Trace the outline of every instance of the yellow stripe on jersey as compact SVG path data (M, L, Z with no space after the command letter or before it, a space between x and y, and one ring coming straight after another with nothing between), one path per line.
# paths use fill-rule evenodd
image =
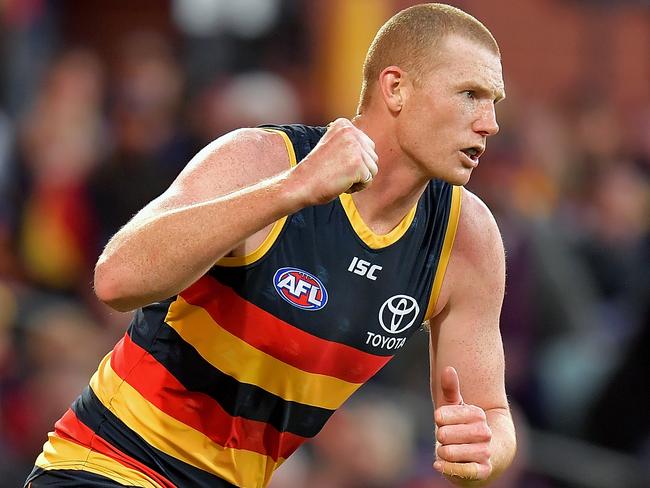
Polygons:
M353 200L352 195L344 193L339 196L341 204L344 209L349 221L355 232L362 240L367 245L373 249L378 249L386 247L398 241L406 232L410 226L415 216L417 206L417 202L398 225L388 233L383 235L376 234L369 228L360 215Z
M294 401L303 404L333 410L338 408L363 383L353 383L325 375L307 372L285 363L257 349L224 329L214 321L207 311L200 307L192 305L179 296L171 305L165 320L185 341L192 345L203 358L216 368L243 383L255 385L288 401Z
M429 302L425 316L425 320L429 320L435 310L442 286L447 267L451 254L455 238L458 225L461 207L462 186L454 186L452 189L452 199L450 207L450 212L440 257L435 274Z
M291 167L295 167L297 163L297 159L293 145L288 135L283 131L278 129L264 128L265 131L273 133L278 134L283 138L288 154Z
M286 216L275 222L270 233L258 247L252 252L244 256L230 256L222 257L217 263L219 266L230 267L242 266L254 263L263 257L270 249L276 240L283 228L287 219ZM294 167L297 163L296 155L292 144L287 134L281 130L269 129L264 129L265 131L278 134L283 138L289 158L290 166Z
M81 470L103 476L124 485L148 488L162 488L160 485L139 471L126 467L114 459L73 442L49 433L48 440L45 444L42 452L36 460L35 465L45 470L65 469L70 470Z
M235 485L244 488L266 486L274 470L285 460L279 458L277 463L270 457L247 450L223 447L219 445L202 433L179 421L162 411L142 397L134 388L115 373L110 364L110 354L103 359L98 370L91 379L90 386L101 403L147 443L153 447L181 461L214 474Z
M264 256L267 253L274 243L282 230L287 219L286 215L275 222L271 231L260 245L260 246L251 253L244 256L226 256L221 258L217 263L219 266L230 267L242 266L254 263Z

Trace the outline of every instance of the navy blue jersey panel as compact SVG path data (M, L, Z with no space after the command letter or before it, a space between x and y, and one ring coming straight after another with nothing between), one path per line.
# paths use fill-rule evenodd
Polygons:
M289 216L281 233L266 255L254 263L238 267L216 266L209 273L250 302L276 317L319 338L344 344L378 356L392 356L424 321L433 282L440 258L451 207L452 185L434 179L429 183L418 202L414 217L405 231L396 241L379 248L372 248L357 234L339 198L326 204L305 208ZM287 133L299 157L304 157L317 143L325 129L291 125L273 127ZM307 303L292 303L292 297L279 290L284 284L294 293L314 294L313 301L317 304L322 293L327 299L323 306L306 307ZM360 260L377 271L370 277L349 270ZM295 279L287 275L286 280L278 282L278 273L288 269L295 270ZM316 277L324 289L315 293L309 276Z

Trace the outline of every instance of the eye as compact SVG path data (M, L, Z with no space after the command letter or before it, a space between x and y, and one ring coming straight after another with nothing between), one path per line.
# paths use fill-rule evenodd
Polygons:
M474 99L475 97L475 92L472 90L466 90L462 92L466 97L470 99Z

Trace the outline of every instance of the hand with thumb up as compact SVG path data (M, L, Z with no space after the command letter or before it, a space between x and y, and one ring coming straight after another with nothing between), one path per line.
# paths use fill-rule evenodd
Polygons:
M477 406L465 404L461 394L460 383L457 371L453 367L447 366L441 373L440 382L442 393L442 401L438 404L434 414L436 426L436 460L433 465L434 469L447 476L469 480L486 480L492 472L491 455L491 443L492 433L488 424L485 411Z

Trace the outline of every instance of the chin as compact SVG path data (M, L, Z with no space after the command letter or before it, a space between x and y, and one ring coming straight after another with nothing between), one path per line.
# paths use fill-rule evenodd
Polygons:
M462 186L466 185L469 181L472 173L471 169L462 168L452 173L438 176L438 178L443 180L452 185L457 186Z

